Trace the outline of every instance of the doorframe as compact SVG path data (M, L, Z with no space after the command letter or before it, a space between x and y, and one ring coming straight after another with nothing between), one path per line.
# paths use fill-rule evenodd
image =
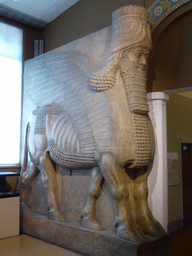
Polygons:
M183 148L186 144L186 146L190 146L190 167L192 172L192 143L189 143L181 142L181 153L182 169L182 193L183 205L182 209L183 211L183 225L184 227L188 225L192 224L192 209L190 213L191 217L190 222L189 224L187 219L185 219L186 214L185 216L186 211L185 207L184 190L187 188L183 186L187 184L184 184L184 175L183 158ZM192 190L192 184L190 184L190 193ZM191 206L192 200L192 198L190 198L191 203L190 204ZM190 181L192 177L192 176L191 174Z

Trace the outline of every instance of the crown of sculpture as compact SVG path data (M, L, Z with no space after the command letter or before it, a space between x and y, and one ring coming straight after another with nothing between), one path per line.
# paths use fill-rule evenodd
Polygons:
M121 49L132 47L138 44L145 47L151 48L152 46L150 28L148 24L147 23L147 10L144 8L140 6L135 6L129 5L131 6L126 6L119 9L113 12L112 17L112 40L111 49L112 53L119 51Z

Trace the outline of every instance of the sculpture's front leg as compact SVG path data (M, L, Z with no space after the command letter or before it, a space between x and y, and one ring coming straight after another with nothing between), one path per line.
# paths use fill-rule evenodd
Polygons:
M135 210L136 221L137 223L141 228L144 233L150 236L157 237L159 237L166 234L165 230L163 228L159 222L154 218L148 204L148 191L147 180L148 176L147 167L145 167L141 168L135 169L134 190L134 195L136 207Z
M95 212L96 204L97 200L100 195L102 187L103 181L103 177L99 167L96 167L92 169L91 174L89 185L88 192L87 200L83 210L81 214L81 225L85 228L87 228L91 230L103 230L103 228L98 222L95 217Z
M102 172L104 179L105 179L108 190L114 200L116 207L116 217L115 219L116 233L118 237L135 242L141 242L145 241L145 236L143 236L142 231L140 233L139 227L135 224L133 219L130 213L128 213L126 209L129 208L127 204L129 200L126 200L126 196L124 180L124 170L117 166L117 165L112 154L110 153L104 153L102 154L98 154L98 162Z

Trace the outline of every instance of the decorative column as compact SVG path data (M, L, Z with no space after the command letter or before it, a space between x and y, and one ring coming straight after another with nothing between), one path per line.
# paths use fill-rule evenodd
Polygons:
M167 170L167 127L166 108L166 104L169 98L168 94L161 92L154 92L152 93L148 93L147 98L148 96L148 101L150 112L149 114L152 122L154 131L155 139L155 155L153 165L150 173L149 174L148 184L149 186L149 204L154 216L162 225L167 232L168 220L168 201Z

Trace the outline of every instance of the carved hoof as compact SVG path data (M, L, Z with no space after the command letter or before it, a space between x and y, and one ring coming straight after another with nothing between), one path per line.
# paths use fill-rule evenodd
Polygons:
M149 236L155 237L155 238L164 236L166 233L162 226L157 222L156 224L152 223L147 223L149 224L145 225L140 226L140 227L145 234Z
M141 243L146 242L146 240L140 232L136 230L135 232L132 230L128 230L128 228L126 227L118 227L116 230L116 235L120 238L126 240L128 240L135 243Z
M60 222L65 222L66 221L65 217L58 212L59 211L54 210L50 210L49 212L48 210L48 215L49 219Z
M83 228L91 230L100 231L105 229L98 223L98 222L95 218L81 218L80 223Z

